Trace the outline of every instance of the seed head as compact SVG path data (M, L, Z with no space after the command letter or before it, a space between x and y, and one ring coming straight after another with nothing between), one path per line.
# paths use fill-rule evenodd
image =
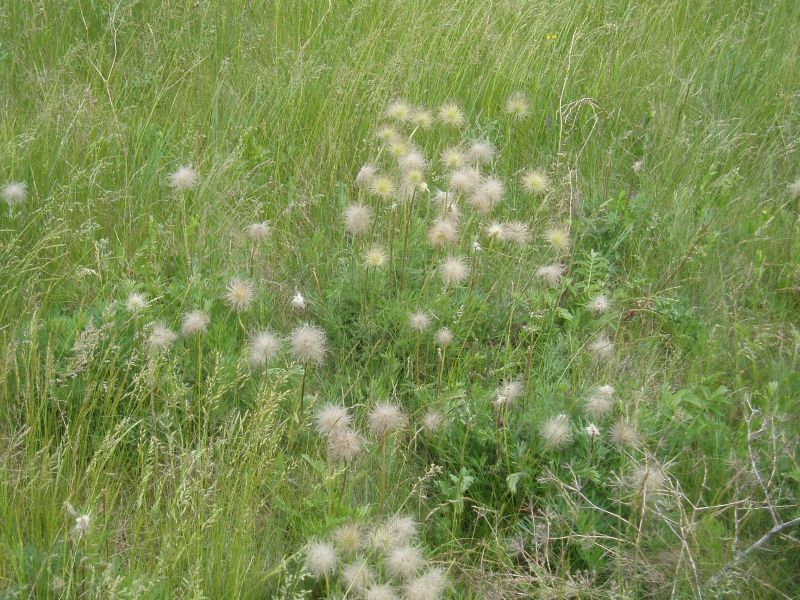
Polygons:
M429 315L420 309L419 311L412 313L409 317L409 325L411 329L421 333L429 328L431 324L431 319Z
M488 177L483 180L475 191L470 200L477 210L483 213L487 213L499 203L502 199L505 191L504 186L501 181L493 177Z
M562 228L551 228L545 232L544 236L547 242L555 249L560 252L565 252L569 249L570 243L570 239L569 232Z
M638 445L639 441L639 435L636 429L623 419L621 419L613 425L610 431L610 437L614 443L620 446L630 446L634 447Z
M432 127L434 119L430 111L420 108L412 113L411 121L414 126L423 129L428 129Z
M352 555L359 551L364 546L364 536L361 529L357 524L349 523L341 526L336 529L333 534L334 543L340 552L346 555Z
M431 246L437 248L447 245L453 245L457 243L458 239L458 230L455 223L448 219L437 219L428 232L428 239Z
M549 189L551 185L551 180L547 174L540 170L528 170L523 173L520 178L520 183L523 190L528 193L533 194L545 194Z
M328 436L333 432L339 429L345 429L349 428L352 422L352 418L347 408L341 405L332 403L328 403L318 410L315 416L316 424L316 428L319 434L323 436Z
M253 366L258 367L263 367L277 355L280 350L281 344L280 340L272 332L267 330L255 334L250 341L250 361Z
M651 464L638 466L633 472L631 479L632 488L639 492L644 492L651 495L659 492L667 479L666 475L660 464Z
M613 407L613 396L614 390L612 386L607 385L597 387L594 391L585 401L585 411L597 419L601 419L609 414Z
M450 179L450 186L453 191L465 194L470 194L476 191L481 182L480 175L477 170L471 167L462 167L452 173Z
M346 589L358 593L362 593L370 587L375 582L375 576L364 558L360 558L344 566L342 570L342 578Z
M165 350L177 339L177 335L170 329L161 322L157 322L151 325L151 331L146 343L149 348L152 352L160 352Z
M91 518L89 514L76 515L74 525L70 532L74 540L75 539L81 539L88 533L91 527Z
M416 171L423 172L427 167L427 162L423 155L418 150L413 150L398 160L398 166L400 171L407 174L412 171Z
M405 122L409 120L412 114L412 109L410 105L404 101L400 100L395 100L390 103L386 110L386 117L399 122Z
M481 164L490 162L494 155L494 149L492 145L487 142L474 142L470 147L468 151L468 158L471 163L477 164Z
M603 294L598 294L591 299L587 304L587 308L592 312L597 314L601 314L607 311L610 306L610 302L607 296Z
M368 424L374 435L379 438L383 438L392 433L405 427L407 421L406 417L402 411L398 406L388 403L381 403L374 406L368 415Z
M560 449L570 444L572 440L572 434L568 417L562 413L551 418L544 422L540 428L540 433L546 446L553 449Z
M229 283L226 289L225 299L229 306L236 312L240 312L248 309L252 303L255 297L255 291L251 282L247 280L243 280L238 278L234 278Z
M397 188L396 184L390 177L383 175L376 175L372 180L370 184L370 191L375 195L383 199L387 199L391 198L396 194Z
M368 232L370 226L371 216L371 211L369 207L362 204L350 204L345 209L344 214L345 230L351 235L355 237L360 236Z
M376 133L376 137L380 140L387 144L391 142L399 137L397 130L393 127L389 125L385 125L379 129Z
M294 329L290 336L292 351L297 360L304 363L309 362L320 365L324 362L327 351L327 339L324 331L319 327L306 323Z
M525 223L517 221L513 221L505 224L505 234L504 239L522 246L526 245L530 241L531 237L529 226Z
M439 110L439 119L443 124L454 127L459 128L463 126L465 121L464 115L460 108L455 103L445 103Z
M442 152L441 159L444 166L449 169L458 169L465 165L466 159L463 152L458 147L451 147L446 149Z
M387 261L387 256L383 249L379 246L374 246L365 253L364 263L367 268L379 268L384 266Z
M552 265L542 266L536 271L536 275L549 287L555 287L559 285L562 276L565 270L565 266L560 264L554 264Z
M614 353L614 344L604 332L589 344L589 349L593 356L598 360L604 360L612 357Z
M306 302L304 296L297 290L295 294L292 298L291 303L292 308L298 311L304 311L306 308Z
M331 544L323 542L317 542L309 545L306 550L306 567L315 577L322 577L330 575L335 571L337 563L337 558L335 550Z
M388 147L388 151L390 155L396 158L401 158L408 154L411 150L411 145L405 140L399 137L397 137L389 142Z
M356 185L363 188L370 185L378 172L378 169L374 166L370 164L364 164L359 171L355 180Z
M638 174L641 170L643 166L644 162L644 161L640 159L633 163L632 167L633 173Z
M438 568L433 568L421 576L409 581L404 588L406 600L439 600L447 585L446 579L442 570Z
M505 107L505 112L517 120L522 120L529 116L530 112L530 105L526 96L521 92L515 92L507 99Z
M505 225L496 221L484 227L484 232L487 237L491 239L501 240L505 240L506 232Z
M410 578L423 566L424 562L422 554L418 548L409 545L396 548L390 551L387 557L386 562L387 569L395 576L404 579Z
M467 265L463 259L459 257L448 257L440 264L440 271L445 287L454 287L460 284L465 280L469 273Z
M600 432L597 426L593 423L589 423L584 429L584 431L589 437L594 438L599 437Z
M271 229L268 222L252 223L246 227L246 234L252 239L258 241L263 241L269 238L271 233Z
M197 310L184 314L181 331L183 335L187 337L196 334L205 333L209 324L210 320L208 316L205 312L198 310Z
M399 600L391 586L384 584L373 585L368 588L364 594L364 600Z
M135 292L130 294L126 301L126 309L130 312L135 314L146 308L149 305L144 295Z
M10 182L5 184L2 191L2 195L5 202L9 205L9 209L18 204L25 202L27 195L27 183L23 182Z
M330 460L337 462L343 461L348 462L357 456L363 449L363 442L360 435L356 432L348 428L335 428L329 434L327 438L327 450Z
M190 166L184 165L178 167L174 172L170 174L169 179L170 184L176 191L184 191L192 189L198 184L198 173Z
M422 418L422 427L427 434L434 434L442 427L444 420L442 413L434 409L430 409Z
M790 196L795 199L800 198L800 176L795 181L788 185L787 190Z
M505 382L496 390L494 404L498 407L514 403L517 400L524 394L525 389L525 385L523 381L519 379L513 379Z
M445 347L451 344L454 340L454 336L451 330L447 327L443 327L435 332L434 337L437 346L441 347Z

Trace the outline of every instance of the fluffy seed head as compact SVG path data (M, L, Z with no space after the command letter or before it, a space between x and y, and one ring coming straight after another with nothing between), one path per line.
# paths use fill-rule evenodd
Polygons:
M412 109L409 104L402 100L393 100L386 109L386 116L389 118L399 122L405 122L409 120L412 114Z
M445 287L454 287L460 284L465 280L469 273L468 267L465 261L459 257L448 257L440 264L440 271Z
M471 163L480 164L487 163L491 161L494 155L494 149L492 145L487 142L474 142L470 147L468 151L468 158Z
M613 425L610 431L610 437L614 443L620 446L637 446L639 442L639 436L638 431L625 420L621 419Z
M295 294L292 298L291 303L292 308L298 311L302 311L306 309L306 304L304 296L297 290Z
M361 168L356 176L355 181L356 185L363 188L369 186L379 171L374 165L368 164L364 164Z
M327 403L317 411L315 416L316 428L319 434L323 436L328 436L336 430L349 428L352 422L352 418L347 408L341 405L331 403Z
M614 388L608 385L597 387L594 391L585 401L585 411L598 420L608 415L611 411L613 407L613 396Z
M569 249L570 243L570 238L569 233L566 229L560 228L551 228L546 231L544 235L545 240L555 249L560 252L565 252Z
M436 331L434 335L434 339L436 343L439 347L443 347L447 346L452 343L454 339L454 335L450 329L446 327L443 327Z
M447 581L443 571L438 568L433 568L422 575L408 582L404 588L406 600L437 600L444 591L447 586Z
M177 335L170 329L161 322L156 322L151 327L150 335L147 339L147 345L152 352L160 352L165 350L177 339Z
M422 418L422 426L425 432L429 434L435 433L442 427L444 420L442 413L434 409L430 409Z
M504 240L506 234L505 225L501 223L495 221L484 227L484 232L487 237L491 239Z
M465 194L470 194L476 191L481 182L480 175L477 170L471 167L462 167L452 173L450 177L450 186L453 191Z
M453 245L457 243L458 239L458 231L455 223L448 219L437 219L428 231L428 239L431 246L437 248L447 245Z
M344 584L346 589L358 593L362 593L368 589L374 582L375 576L365 559L358 559L344 566L341 573Z
M393 127L389 125L386 125L378 129L376 133L376 137L380 140L387 144L391 142L399 137L397 130Z
M398 137L388 142L388 151L390 155L396 158L401 158L408 154L411 150L411 145L405 140L399 137Z
M606 312L610 306L610 301L606 295L602 294L598 294L591 299L587 304L587 308L592 312L599 314Z
M633 163L632 167L633 173L638 174L641 170L643 166L644 162L644 161L640 159Z
M398 600L398 598L391 586L384 584L373 585L368 588L364 594L364 600Z
M387 261L387 256L383 249L379 246L374 246L365 252L364 263L367 268L379 268L384 266Z
M197 186L198 180L198 173L190 166L184 165L178 167L174 172L170 174L169 179L170 184L175 190L182 191L189 190Z
M418 548L409 545L396 548L390 551L387 557L386 563L387 568L394 576L405 579L411 577L423 566L424 562L422 554Z
M667 478L663 469L659 464L640 465L632 472L631 482L633 489L641 493L654 494L660 491Z
M327 439L327 450L329 458L333 461L337 462L341 461L348 462L357 456L363 449L363 442L358 433L348 428L336 428L331 431Z
M584 432L591 438L596 438L600 433L599 429L594 423L590 423L584 428Z
M515 92L507 99L505 107L505 112L517 120L524 120L530 113L530 105L526 96L521 92Z
M133 313L137 313L144 309L149 305L144 295L136 292L132 292L129 296L126 301L126 308L129 312Z
M334 531L333 536L334 544L340 552L346 555L351 555L356 553L363 547L364 541L364 536L360 527L352 523L348 523L339 527Z
M277 355L280 350L281 343L277 336L270 331L263 331L255 334L250 341L250 361L253 366L259 367L264 366Z
M528 170L523 173L520 178L520 185L525 192L533 194L543 194L547 192L551 185L551 180L547 174L540 170Z
M306 567L315 577L321 577L330 575L335 571L337 563L337 558L335 550L331 544L323 542L310 543L306 550Z
M483 179L471 198L470 201L479 211L485 213L489 211L501 201L505 191L504 186L501 181L493 177L488 177Z
M418 332L422 332L428 329L431 324L431 319L429 315L423 311L419 310L409 315L409 325L411 329Z
M254 240L261 241L268 239L271 233L271 229L268 222L252 223L246 227L246 232L249 237Z
M398 406L388 403L381 403L374 406L368 415L368 426L376 437L381 438L401 429L405 426L407 421L406 417L402 411Z
M417 535L417 525L415 521L412 517L405 515L395 515L373 529L371 536L371 544L373 548L381 551L388 552L391 548L404 545L408 545Z
M792 198L800 198L800 176L795 181L788 185L787 190L789 194Z
M449 169L458 169L464 166L466 159L464 154L458 147L449 147L442 152L441 159L444 166Z
M494 402L495 406L499 407L513 403L521 397L524 393L525 387L524 382L518 379L514 379L505 382L496 390Z
M531 237L529 226L525 223L517 221L513 221L505 224L505 234L504 239L522 246L526 245L530 241Z
M310 362L319 365L324 362L327 351L327 339L324 331L320 328L310 324L306 323L292 330L290 338L293 353L298 361L305 363Z
M419 171L421 172L425 170L427 166L427 162L423 155L418 150L413 150L398 160L398 166L403 173L408 173L411 171Z
M234 278L229 283L226 289L225 299L229 306L235 311L240 312L248 309L252 303L255 297L254 287L250 281Z
M536 272L536 275L549 287L555 287L559 285L562 276L565 270L565 266L560 264L541 266Z
M390 177L383 175L376 175L372 180L370 184L370 191L375 195L383 199L387 199L391 198L396 194L397 188L396 184Z
M5 202L11 207L15 205L23 203L27 197L27 183L23 182L10 182L5 184L2 191L2 195Z
M411 121L413 125L422 129L428 129L433 126L434 119L432 115L429 111L425 109L419 108L412 113Z
M439 110L439 121L446 125L459 128L463 126L465 121L464 115L460 108L455 103L445 103Z
M371 211L369 207L362 204L353 203L349 205L345 208L344 215L345 229L350 235L355 237L363 235L369 231L371 219Z
M183 318L181 331L184 336L189 336L206 332L210 320L208 316L205 312L199 310L195 310L185 314Z
M593 356L598 360L604 360L613 356L614 352L614 344L604 332L589 344L589 349Z
M568 445L572 440L572 434L568 417L562 413L551 418L544 422L540 428L540 433L546 446L553 449L559 449Z

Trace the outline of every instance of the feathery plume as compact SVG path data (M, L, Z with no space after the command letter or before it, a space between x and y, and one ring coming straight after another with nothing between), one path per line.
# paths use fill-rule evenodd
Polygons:
M2 195L4 200L8 205L10 211L17 205L25 202L27 195L27 183L23 182L10 182L5 184L2 190Z
M246 234L252 239L258 241L263 241L269 238L271 230L269 222L252 223L246 227Z
M500 240L504 240L506 235L505 225L501 223L495 221L484 227L484 232L487 237L491 239Z
M637 430L624 419L621 419L613 425L610 431L610 437L614 443L620 446L630 446L634 447L638 445L639 441L639 435Z
M476 191L481 182L480 174L473 167L462 167L452 173L450 177L450 186L453 191L465 194L470 194Z
M384 584L372 585L364 592L364 600L399 600L398 596L395 593L391 586Z
M412 171L416 171L423 172L427 167L427 162L423 155L418 150L413 150L398 160L398 166L401 172L406 173L406 174Z
M530 241L531 237L529 226L525 223L517 221L513 221L505 224L505 230L503 239L504 239L522 246L526 245Z
M192 189L198 184L198 173L190 166L184 165L179 167L169 175L169 182L172 188L178 191L184 191Z
M470 201L476 209L483 213L487 213L499 203L502 199L505 191L504 186L501 181L493 177L488 177L483 179L470 199Z
M248 309L254 300L255 296L255 289L250 281L237 278L233 278L229 283L226 289L225 300L232 309L237 312L241 312Z
M800 176L795 181L788 185L787 190L789 194L792 198L800 198Z
M454 127L459 128L463 126L465 121L464 115L460 108L455 103L445 103L439 110L439 119L443 124Z
M253 335L250 341L250 361L253 366L258 367L263 367L277 355L280 350L281 342L271 331L262 331Z
M517 400L524 394L525 388L524 382L519 379L515 379L504 382L497 390L496 389L494 403L497 408L514 403Z
M209 324L210 320L208 316L205 312L198 310L194 310L184 315L181 328L182 334L186 337L197 334L205 333Z
M369 268L379 268L384 266L388 260L385 251L379 246L374 246L365 252L364 261L364 265Z
M545 240L555 249L561 252L565 252L569 249L570 243L570 238L569 233L566 229L560 228L551 228L546 231L544 235Z
M434 335L434 339L438 347L445 347L451 344L454 340L454 336L451 330L447 327L443 327L436 331Z
M161 322L152 323L150 334L146 341L147 345L152 352L160 352L165 350L177 339L177 335L170 329Z
M371 184L378 172L378 168L373 165L369 164L364 164L359 171L356 177L355 182L358 187L366 187Z
M420 309L419 311L412 313L409 317L409 325L411 329L421 333L429 328L431 324L431 319L429 315Z
M342 461L349 462L359 454L363 449L363 442L360 435L356 432L348 428L335 428L329 434L327 438L327 450L329 458L335 462Z
M654 494L660 491L667 478L663 468L658 463L638 466L632 473L631 482L633 489L642 492L649 494Z
M609 414L613 407L613 397L614 389L610 384L597 387L592 394L585 400L585 411L597 419L601 419Z
M430 111L420 108L414 111L411 118L411 123L416 127L423 129L429 129L433 126L434 119Z
M391 198L396 194L397 188L396 184L390 177L383 175L375 175L370 184L370 191L375 195L383 199L387 199Z
M412 114L412 109L409 104L402 100L393 100L386 109L386 117L399 122L405 122L409 120Z
M471 163L482 164L490 162L494 155L494 149L492 145L487 142L474 142L470 147L468 151L468 158Z
M593 423L589 423L584 429L584 431L589 437L594 438L600 435L600 431L598 427Z
M376 133L376 137L380 140L387 144L391 142L399 137L397 130L393 127L389 125L386 125L378 129Z
M345 429L349 428L352 422L352 417L346 407L332 403L327 403L317 411L315 416L316 424L316 428L319 434L323 436L328 436L334 431L338 429Z
M544 422L540 428L540 433L547 447L554 449L559 449L564 447L571 443L572 439L572 434L568 417L562 413L551 418Z
M440 271L445 287L452 287L457 286L463 282L469 274L469 270L467 264L462 258L452 256L445 259L440 266Z
M543 266L536 270L536 275L549 287L555 287L559 285L562 276L565 270L565 266L560 264L554 264L552 265Z
M444 417L440 411L433 409L429 409L421 420L423 429L428 434L433 434L440 430L444 422Z
M376 437L382 438L405 427L407 421L406 417L402 411L398 406L388 403L381 403L374 406L368 414L368 426Z
M447 585L446 578L442 570L438 568L433 568L421 576L409 581L404 588L406 600L439 600Z
M458 239L458 232L456 224L450 220L444 219L437 219L428 231L428 239L431 246L437 248L447 245L453 245L457 243Z
M361 529L358 525L351 523L347 523L337 528L333 534L333 540L335 545L341 553L348 555L352 555L359 551L364 546L364 535Z
M442 152L441 157L441 161L446 168L451 169L458 169L464 166L466 159L464 154L458 147L449 147Z
M587 308L592 312L597 314L601 314L607 311L610 307L610 301L606 295L602 294L598 294L591 299L587 304Z
M310 543L306 550L306 567L314 576L319 577L329 576L335 571L337 563L337 557L334 547L328 543L322 542Z
M126 301L126 309L130 312L135 314L147 308L148 303L144 295L136 292L132 292L129 296Z
M593 340L589 346L589 350L597 360L603 360L612 357L614 353L614 344L605 333L601 333L595 340Z
M375 576L364 558L360 558L355 561L344 566L341 573L346 589L358 593L363 593L375 582Z
M344 215L345 229L349 235L356 237L363 235L369 231L371 219L371 209L366 205L354 203L347 206L344 211Z
M424 562L421 551L417 548L413 546L401 546L390 551L386 559L386 566L390 573L397 577L404 579L411 577L423 566Z
M520 92L515 92L508 97L505 107L505 112L517 120L522 120L529 116L530 112L530 105L528 100L524 93Z
M306 323L292 330L290 338L293 353L298 360L304 363L309 362L319 365L324 362L327 351L327 339L324 331L320 328L310 324Z
M544 172L540 170L529 170L524 172L523 172L520 178L520 185L525 192L532 194L543 194L547 192L551 185L551 181L548 175Z
M304 296L297 290L292 298L291 303L292 308L298 311L304 311L306 308L306 302Z

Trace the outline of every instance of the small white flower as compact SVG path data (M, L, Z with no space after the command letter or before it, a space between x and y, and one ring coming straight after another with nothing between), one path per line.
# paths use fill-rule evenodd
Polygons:
M589 423L584 429L585 433L589 436L593 438L597 437L600 433L600 432L598 428L595 424L591 423Z
M170 185L175 189L179 191L189 190L197 186L198 180L198 174L191 166L185 165L183 166L179 166L169 177Z

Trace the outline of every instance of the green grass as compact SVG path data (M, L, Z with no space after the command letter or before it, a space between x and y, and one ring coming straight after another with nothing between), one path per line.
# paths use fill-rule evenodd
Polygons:
M798 331L797 206L787 187L797 179L800 120L800 5L792 1L426 1L26 1L0 5L0 182L27 181L28 200L0 223L0 598L311 598L328 594L304 569L303 548L349 520L368 525L399 511L419 520L422 553L448 574L450 598L792 598L800 594L798 529L783 531L727 569L736 556L773 528L800 516ZM406 204L396 214L392 266L366 274L361 256L374 242L389 247L390 208L352 183L363 162L397 171L375 134L387 105L396 97L435 111L447 100L461 105L467 124L460 132L438 124L412 136L432 165L426 176L431 190L449 185L438 155L459 141L486 139L498 150L490 169L507 185L505 200L486 218L464 205L456 253L470 258L474 239L481 239L474 282L444 292L435 268L448 251L431 249L426 238L436 208L426 192L415 197L410 213L407 267L400 269ZM249 368L246 331L269 328L285 336L304 320L325 329L330 350L324 366L309 369L303 412L298 409L303 367L285 351L262 373ZM314 413L326 401L347 405L367 448L348 468L327 462L325 443L313 429ZM210 314L198 378L196 340L181 338L161 357L147 354L147 324L160 319L177 331L183 314L197 308ZM222 299L229 279L248 275L251 248L244 227L269 220L274 232L255 254L256 303L237 320ZM387 493L381 510L381 452L366 426L369 407L388 398L402 406L410 425L386 442ZM615 386L617 401L594 446L584 432L586 395L605 382ZM416 338L406 321L420 307L455 334L442 370L431 330ZM489 241L479 232L490 220L528 222L534 239L525 248ZM374 206L375 226L365 239L353 240L343 231L342 210L356 199ZM562 412L570 417L574 443L559 451L547 448L539 432L543 421ZM535 167L548 171L554 187L543 197L521 191L518 172ZM491 404L498 385L517 376L525 380L525 394L500 414ZM168 175L181 163L197 168L200 186L182 195L169 188ZM649 495L631 474L654 462L664 466L666 481ZM608 439L620 417L637 426L641 442L621 450ZM518 123L503 112L507 97L519 89L531 99L532 114ZM561 259L568 269L556 289L543 288L535 270ZM560 256L542 237L553 225L570 228L571 250ZM587 347L603 331L615 342L614 357L597 362ZM433 436L418 432L421 417L432 407L446 415L445 426ZM89 532L77 539L65 501L92 517ZM611 311L594 317L584 305L601 290L612 297ZM133 290L152 301L134 317L123 304ZM309 304L301 314L289 302L298 289ZM346 597L332 578L330 597Z

